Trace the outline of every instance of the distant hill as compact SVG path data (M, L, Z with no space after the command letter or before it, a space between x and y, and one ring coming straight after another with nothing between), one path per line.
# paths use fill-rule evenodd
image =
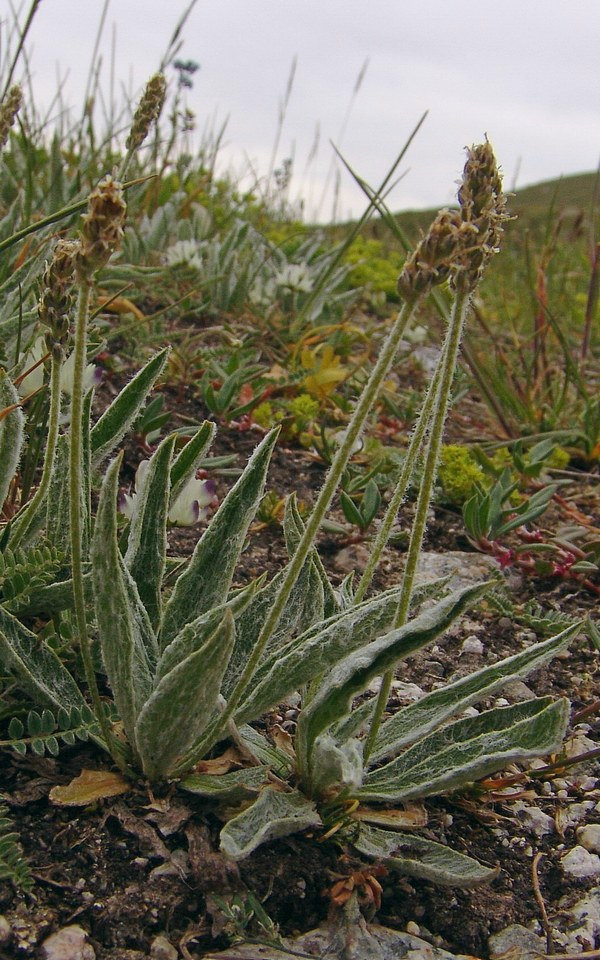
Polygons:
M588 227L590 214L593 208L596 221L600 221L600 179L594 171L562 177L517 189L509 202L509 210L516 218L505 229L516 240L527 230L539 235L547 227L549 215L553 224L560 215L567 221L567 226L577 224L577 234ZM394 214L405 235L414 242L429 227L438 210L438 207L426 209L401 211ZM373 217L362 231L364 236L378 238L385 246L392 241L387 227L377 217ZM338 224L324 228L334 239L342 239L348 225ZM593 200L595 190L597 195L595 205Z

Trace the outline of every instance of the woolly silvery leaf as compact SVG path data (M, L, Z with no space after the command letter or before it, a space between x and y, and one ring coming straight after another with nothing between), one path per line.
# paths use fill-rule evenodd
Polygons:
M225 615L228 608L236 619L248 606L258 585L253 582L225 603L208 611L184 626L174 639L165 648L158 662L156 670L155 684L202 646L210 635L215 631Z
M233 645L235 629L232 613L227 609L220 624L203 645L161 679L141 711L136 726L135 737L144 772L151 780L168 776L186 750L195 742L211 720L217 705L221 683Z
M148 647L152 643L153 633L134 580L129 573L121 556L117 540L116 505L120 457L110 464L102 484L91 550L93 587L101 651L115 703L131 746L135 749L135 722L152 689L152 667Z
M283 792L268 787L262 790L257 800L249 807L228 822L222 830L220 837L220 847L223 853L235 860L243 859L264 842L309 828L322 826L322 822L313 804L297 791Z
M323 796L334 787L338 791L344 789L355 791L361 786L363 775L363 744L356 739L351 739L339 744L330 734L326 733L318 737L313 748L313 768L314 772L311 787L313 793L318 796Z
M148 362L123 389L95 424L90 434L92 466L97 468L102 462L116 447L140 412L152 387L165 366L169 352L168 348L160 352Z
M350 609L314 625L298 637L271 653L258 668L251 682L250 688L236 715L237 722L243 722L257 717L300 686L325 673L351 650L359 647L389 628L395 619L402 586L395 586L389 590Z
M157 626L160 619L161 609L161 586L164 573L167 544L166 524L168 507L171 460L176 437L172 435L161 443L148 463L142 488L137 495L136 508L133 512L125 561L131 574L137 585L140 596L153 626Z
M231 585L233 575L247 532L262 498L268 466L278 433L277 428L268 434L254 452L241 476L227 495L197 544L187 569L179 578L164 611L160 635L160 640L163 647L174 637L185 624L225 600Z
M251 726L244 724L237 731L241 743L244 749L257 760L271 769L279 777L285 779L291 775L293 763L292 758Z
M499 770L512 761L543 756L558 749L563 741L569 716L569 702L565 699L538 698L509 707L497 708L449 725L421 740L394 760L367 775L358 794L362 800L382 800L395 802L445 792Z
M281 649L295 633L303 632L316 622L320 622L323 612L323 591L320 579L309 556L305 562L294 584L276 628L271 636L264 657L272 655L276 657ZM285 569L274 577L268 585L258 592L238 619L236 625L237 633L236 642L223 687L223 692L226 698L235 685L256 643L263 624L271 609L277 593L286 574ZM256 683L252 678L251 687Z
M467 887L494 880L499 870L490 869L481 865L474 859L451 849L447 846L412 834L402 833L361 824L359 833L353 844L360 853L383 862L390 868L397 870L401 873L427 880L441 885Z
M0 511L6 498L11 481L16 471L20 455L23 437L23 425L24 419L22 411L18 405L19 397L8 375L0 368L0 415L8 408L16 404L16 408L0 419Z
M268 781L268 768L263 766L256 766L233 771L220 775L201 774L193 773L180 782L179 786L191 793L209 800L231 804L236 804L251 798L255 798L261 787L265 786Z
M74 707L83 708L87 706L85 700L73 678L54 651L42 640L26 628L0 605L0 665L14 676L19 687L24 690L34 703L57 709Z
M296 744L298 765L308 785L311 781L311 753L316 737L337 721L349 713L353 697L362 692L374 678L382 675L405 657L419 649L446 630L463 611L477 600L488 589L488 584L482 584L455 592L401 627L397 628L351 653L331 668L309 704L304 706L298 721Z
M451 716L461 712L473 703L487 698L510 680L521 678L539 668L563 650L581 629L580 624L569 627L556 636L536 644L521 652L440 688L427 695L420 700L398 711L382 725L371 755L372 762L391 756L402 748L430 732Z

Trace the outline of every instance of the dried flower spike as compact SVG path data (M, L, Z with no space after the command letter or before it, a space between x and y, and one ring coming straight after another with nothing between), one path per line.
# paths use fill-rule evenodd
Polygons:
M398 292L406 299L426 294L434 285L440 284L448 278L457 252L462 246L462 222L458 212L445 209L438 213L428 231L405 263L397 283Z
M69 328L69 315L73 296L72 291L75 275L75 257L80 245L76 241L60 240L55 245L51 261L47 263L43 278L44 287L38 306L38 315L41 323L49 328L46 338L47 349L52 350L54 346L65 342Z
M14 85L8 92L4 101L0 106L0 150L2 150L8 141L10 130L21 107L23 98L20 86Z
M120 247L127 208L122 192L121 184L108 174L99 183L89 198L88 211L83 220L80 247L76 257L78 274L85 278L90 278L93 273L107 263L113 253Z
M491 144L487 140L483 143L467 149L467 157L458 194L460 214L465 230L466 245L461 259L456 265L453 278L454 284L461 274L470 286L475 286L479 281L491 257L498 252L503 231L503 223L509 218L506 212L506 198L502 191L502 181Z
M131 129L126 142L127 152L133 152L142 144L148 135L152 123L156 121L160 115L166 97L166 81L163 74L159 73L151 77L147 84L139 104L133 118Z

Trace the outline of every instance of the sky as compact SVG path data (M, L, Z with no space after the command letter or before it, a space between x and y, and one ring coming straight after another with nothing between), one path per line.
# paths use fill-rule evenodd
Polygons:
M425 110L429 112L398 170L404 175L387 200L393 209L415 209L453 202L466 145L490 136L509 188L596 168L600 155L600 2L594 0L369 0L197 0L183 31L184 44L178 56L201 64L187 97L196 118L196 144L206 130L227 123L219 158L220 168L266 189L281 108L294 59L297 65L276 152L275 167L292 156L294 173L288 199L303 199L306 219L342 219L360 214L366 202L348 172L332 164L332 139L350 164L368 183L378 186ZM65 96L79 111L104 0L42 0L29 35L35 97L49 103L55 90L57 71L65 78ZM147 77L156 70L178 19L190 0L110 0L102 40L104 88L108 91L112 40L117 83L138 95ZM6 21L10 7L8 0L0 0L0 16Z

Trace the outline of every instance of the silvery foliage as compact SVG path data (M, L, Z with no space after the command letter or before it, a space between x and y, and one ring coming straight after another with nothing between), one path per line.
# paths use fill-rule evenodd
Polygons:
M565 648L577 626L440 689L395 714L382 724L368 763L363 762L362 733L368 728L373 703L352 706L373 680L439 636L487 589L481 584L440 596L440 583L416 591L411 619L402 627L395 626L400 586L355 604L349 581L338 592L333 588L314 549L308 555L278 625L242 694L228 731L218 729L218 714L239 680L281 582L281 573L265 584L263 577L241 590L232 587L235 568L263 493L277 430L265 436L199 540L189 562L170 590L165 588L168 512L212 441L214 425L206 423L176 456L174 435L163 440L150 460L124 551L119 544L117 522L119 457L111 462L104 476L95 522L88 513L89 548L88 596L93 602L103 664L127 741L128 764L154 782L185 776L181 786L214 802L242 808L222 829L222 850L235 859L246 857L263 841L299 830L321 828L333 801L389 805L454 789L516 761L557 750L566 732L568 701L542 698L449 722L469 706L491 695L509 680L527 675ZM14 616L0 606L0 662L35 705L55 711L88 707L77 682L56 653ZM467 884L489 879L494 873L471 859L425 839L368 824L368 816L348 835L359 852L384 859L393 868L448 884ZM143 369L85 436L86 478L109 456L138 412L166 360L164 351ZM249 725L298 689L303 695L294 744L285 751ZM230 732L257 765L220 776L190 773L192 765ZM19 452L21 426L17 409L0 421L0 477L12 476ZM64 460L59 446L47 512L56 526L66 526ZM293 554L304 528L293 497L287 504L284 527L289 555ZM39 601L54 609L69 602L69 581L43 588ZM5 377L0 382L5 406L15 391ZM89 489L81 500L89 505Z

